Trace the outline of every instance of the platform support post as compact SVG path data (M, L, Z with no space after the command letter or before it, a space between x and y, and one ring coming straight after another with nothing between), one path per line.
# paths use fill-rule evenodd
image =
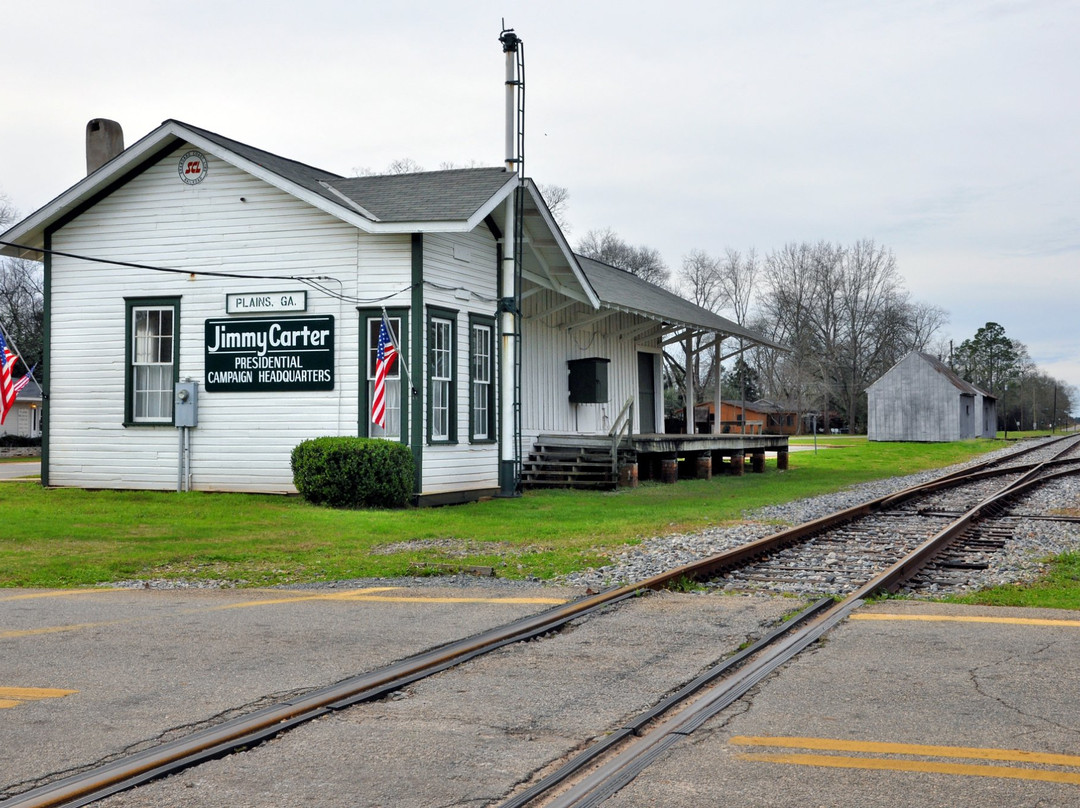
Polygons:
M730 462L730 473L735 476L742 476L744 473L745 453L741 451L731 453Z

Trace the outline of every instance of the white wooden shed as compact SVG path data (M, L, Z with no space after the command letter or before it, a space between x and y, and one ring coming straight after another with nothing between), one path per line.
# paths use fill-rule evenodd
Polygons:
M867 388L868 406L868 438L872 441L908 441L945 442L983 437L992 438L996 435L996 397L962 379L943 362L930 354L912 351Z
M47 378L42 483L55 486L291 492L290 452L301 440L324 435L367 435L402 441L411 447L417 465L416 500L440 503L517 490L522 448L541 432L604 433L629 395L639 401L640 431L662 432L660 352L673 335L707 332L767 345L769 340L626 273L574 255L532 180L500 167L349 178L281 157L186 123L170 119L0 236L3 253L44 261ZM384 430L369 419L378 329L384 310L407 362L396 364L387 385L388 418ZM608 376L604 402L573 403L568 394L568 362L603 359ZM197 386L197 426L178 430L174 385L185 380Z

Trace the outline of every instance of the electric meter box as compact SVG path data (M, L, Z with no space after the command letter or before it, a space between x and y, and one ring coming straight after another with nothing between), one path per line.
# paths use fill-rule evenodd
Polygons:
M608 384L608 374L610 359L598 357L568 360L569 386L569 401L574 404L597 403L607 403L609 399Z
M174 426L179 427L196 427L198 419L197 409L198 397L198 383L186 381L176 383L174 397Z

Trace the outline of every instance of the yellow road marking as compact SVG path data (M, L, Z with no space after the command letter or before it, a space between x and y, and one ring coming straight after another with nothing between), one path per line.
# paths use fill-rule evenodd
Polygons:
M839 768L930 773L1029 780L1080 785L1080 772L1015 766L999 766L886 757L858 757L832 754L741 752L736 755L741 760L781 764ZM851 752L872 754L987 760L1021 764L1080 768L1080 756L1004 749L944 746L799 737L735 736L728 740L732 745L781 747L834 752Z
M142 618L133 618L129 620L121 620L45 627L34 629L0 631L0 639L9 639L57 633L122 624L136 621Z
M214 607L215 610L219 610L302 602L334 600L352 602L415 603L483 603L521 605L526 604L558 604L565 603L567 599L544 597L459 597L454 596L438 597L434 596L382 595L376 594L401 588L399 587L378 587L342 592L295 596L251 601Z
M766 746L835 751L946 757L1004 761L1080 767L1080 755L1055 754L1006 749L946 746L801 737L735 736L728 740L734 745Z
M399 587L375 587L342 592L326 593L310 595L291 595L260 600L247 601L213 607L208 610L212 611L252 607L255 606L276 605L286 603L352 599L361 594L381 592L395 590Z
M566 603L568 599L560 598L533 597L529 598L521 597L508 598L504 597L453 597L409 596L358 596L347 599L354 602L381 602L420 603L481 603L504 604L542 604L555 605Z
M1034 618L1023 618L976 616L934 615L918 614L914 615L894 614L857 613L851 615L849 619L854 620L899 621L952 622L963 622L1060 627L1080 627L1080 620L1065 620Z
M970 764L940 763L925 761L844 757L828 755L796 754L739 754L739 758L744 760L810 766L948 774L1042 781L1080 785L1080 773L1033 769L1024 769L999 766L985 766Z
M47 688L0 687L0 709L6 709L15 707L27 701L31 701L54 698L59 698L79 692L74 690Z
M555 605L565 603L568 599L541 597L445 597L396 595L390 596L377 594L401 588L389 586L307 595L299 594L184 610L178 614L188 615L214 611L317 601L342 601L351 603L368 602L401 603L480 603L518 605ZM112 621L54 626L31 629L0 631L0 640L42 635L152 620L164 618L158 615L149 618L139 617ZM120 590L100 590L105 591L124 591Z
M126 590L119 588L101 588L99 589L59 590L52 590L34 593L29 593L0 597L0 602L55 597L61 597L103 593L120 592Z
M0 687L0 698L14 699L23 700L37 700L51 698L58 698L78 692L73 690L46 688L4 687Z

